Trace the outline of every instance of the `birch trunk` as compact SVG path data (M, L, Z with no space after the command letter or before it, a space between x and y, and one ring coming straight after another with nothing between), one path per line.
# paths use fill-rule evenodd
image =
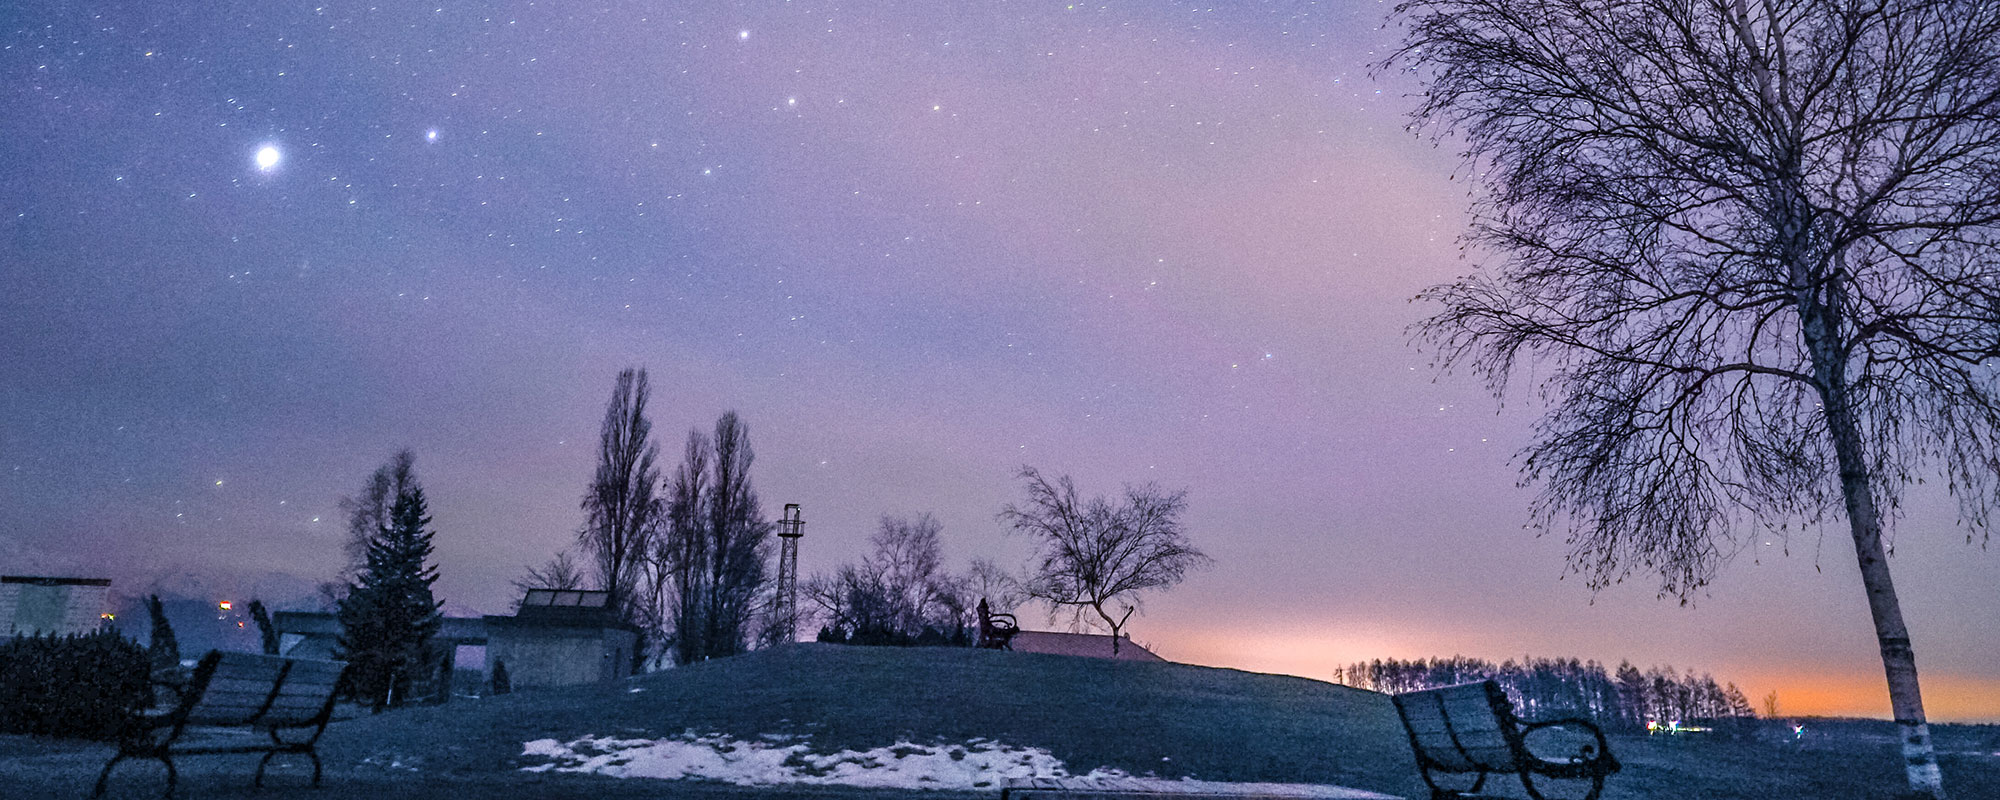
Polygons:
M1941 800L1945 795L1923 705L1914 653L1886 558L1879 515L1851 410L1828 402L1827 415L1840 467L1841 484L1861 574L1886 674L1893 715L1900 731L1907 779L1912 793Z
M1938 800L1946 798L1925 714L1913 649L1886 558L1880 517L1856 413L1849 397L1844 349L1838 345L1836 306L1808 296L1801 301L1802 328L1812 356L1827 425L1838 465L1840 483L1860 571L1885 670L1893 716L1899 729L1908 785L1913 794ZM1838 282L1829 282L1828 294L1839 292Z

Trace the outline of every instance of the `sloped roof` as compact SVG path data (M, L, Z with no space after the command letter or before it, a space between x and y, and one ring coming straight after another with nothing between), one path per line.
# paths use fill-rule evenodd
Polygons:
M1108 635L1024 630L1015 634L1010 643L1013 651L1147 662L1165 662L1163 658L1125 637L1118 644L1118 652L1114 657L1112 637Z

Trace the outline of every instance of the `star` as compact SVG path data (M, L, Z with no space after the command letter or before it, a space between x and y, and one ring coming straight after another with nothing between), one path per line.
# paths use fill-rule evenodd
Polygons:
M259 170L266 172L274 171L282 159L282 152L275 144L265 144L257 150L254 159Z
M439 137L439 130L432 128L427 130L425 136L426 142L436 142Z

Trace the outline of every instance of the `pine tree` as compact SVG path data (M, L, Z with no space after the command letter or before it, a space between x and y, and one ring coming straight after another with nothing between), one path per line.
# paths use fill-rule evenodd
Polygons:
M440 604L430 590L438 571L427 563L432 551L430 523L422 490L418 487L398 495L388 522L368 544L366 563L339 606L338 617L343 628L337 644L342 657L350 663L350 690L357 701L370 704L376 712L393 705L401 705L409 696L414 677L424 674L432 659L430 640L441 628Z
M262 652L271 655L279 655L281 647L281 638L273 623L266 607L257 599L253 599L249 607L250 613L259 630Z
M156 679L173 680L180 668L180 658L176 638L172 626L165 613L162 601L158 595L148 595L147 604L151 625L151 635L148 649L150 668Z

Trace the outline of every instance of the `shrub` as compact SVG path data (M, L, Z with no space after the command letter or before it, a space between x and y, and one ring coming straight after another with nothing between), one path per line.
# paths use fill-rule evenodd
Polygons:
M110 630L86 635L19 637L0 645L0 732L106 740L116 738L129 716L151 703L147 650Z

